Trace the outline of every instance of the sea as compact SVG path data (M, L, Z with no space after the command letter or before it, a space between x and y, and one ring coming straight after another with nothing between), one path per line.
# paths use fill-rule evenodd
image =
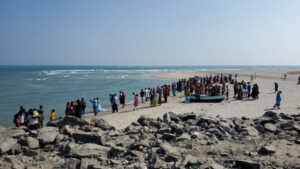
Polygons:
M188 71L228 70L243 70L266 69L299 69L300 66L60 66L46 65L22 66L0 65L0 125L6 127L13 127L13 115L18 112L19 106L23 106L27 110L31 108L37 108L42 104L45 112L45 119L49 119L49 115L52 109L56 109L56 116L64 116L66 103L83 98L87 101L87 112L92 112L92 105L88 102L95 97L100 97L101 106L105 109L110 109L109 95L123 91L126 93L126 100L128 104L132 104L133 97L132 92L138 92L142 89L150 87L155 87L158 85L171 84L172 80L153 79L150 75L161 73Z

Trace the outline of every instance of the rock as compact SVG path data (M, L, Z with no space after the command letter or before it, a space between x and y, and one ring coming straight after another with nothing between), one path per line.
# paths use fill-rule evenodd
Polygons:
M176 135L174 134L168 133L164 133L162 137L162 139L169 141L173 141L172 140L174 141L176 139Z
M208 125L211 124L216 124L219 122L217 120L211 117L209 117L201 116L197 123L199 125L201 125L201 123L207 123Z
M275 153L276 151L274 146L264 146L260 148L258 152L259 154L266 155L270 155Z
M7 131L5 127L1 126L0 127L0 133L5 133Z
M25 132L23 128L19 127L21 128L16 128L8 129L7 132L10 137L17 138L17 139L25 136L29 135L29 133Z
M166 123L170 123L171 121L171 119L169 113L165 113L163 116L163 121Z
M46 127L38 130L38 134L37 139L39 139L40 140L42 144L49 144L54 143L57 136L59 135L58 128L54 127Z
M67 116L63 117L60 117L53 121L49 121L46 126L57 127L61 128L66 125L74 126L78 125L79 126L89 125L89 123L83 119L78 118L74 116Z
M186 121L190 119L195 120L196 119L196 115L192 112L191 113L179 114L178 116L182 121Z
M152 160L151 165L154 169L156 169L167 168L167 167L166 163L162 160L156 155Z
M139 117L137 121L137 122L143 126L150 126L150 118L146 116L143 115Z
M109 152L109 155L112 157L116 157L126 152L126 148L121 147L117 146L112 146Z
M293 120L294 118L292 116L282 113L279 114L279 115L282 119L289 120Z
M277 126L271 123L268 123L264 124L265 131L266 130L270 132L275 132L277 130Z
M60 131L61 131L62 134L72 136L75 130L70 127L69 125L66 125L62 127Z
M35 138L31 137L26 137L26 145L31 149L38 149L40 147L39 142L39 140Z
M265 117L269 117L275 120L278 120L279 119L279 115L276 113L272 111L268 111L266 112L265 112L263 116Z
M101 119L97 120L97 122L95 124L95 126L101 128L103 130L115 130L115 127L112 126L108 124L108 122L102 119Z
M164 154L173 155L177 155L178 153L178 151L176 147L169 145L171 144L165 143L161 143L159 146L163 152Z
M177 123L180 121L180 118L177 116L178 115L172 112L167 113L169 114L171 120Z
M90 143L84 144L79 144L71 143L67 145L66 150L68 152L68 156L77 158L88 157L95 157L103 155L107 155L109 150L109 148L99 145Z
M260 165L256 162L249 160L237 160L235 161L236 167L241 167L243 169L260 169Z
M5 153L9 151L18 144L16 139L10 138L6 138L2 140L0 140L0 156L1 156Z
M100 133L92 132L86 132L78 130L76 132L75 130L72 136L77 142L88 143L94 143L98 144L105 145L106 141L106 140Z
M38 152L34 150L31 150L27 148L23 149L24 156L25 155L31 157L39 155L38 154Z
M89 158L82 158L80 164L80 169L90 169L91 167L92 166L99 163L99 161L95 159Z
M165 158L165 162L177 162L179 158L178 156L172 155L167 155Z
M181 164L183 166L187 168L197 168L201 166L202 164L202 162L200 161L195 157L188 154L184 157L184 159Z
M255 128L251 126L247 126L246 128L241 129L241 132L243 132L250 136L258 136L259 134L259 133Z
M208 168L213 169L225 169L222 165L215 163L208 166L210 167Z

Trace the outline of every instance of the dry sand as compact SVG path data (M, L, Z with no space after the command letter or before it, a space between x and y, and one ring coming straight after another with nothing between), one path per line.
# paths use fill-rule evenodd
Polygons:
M298 70L253 70L249 71L243 70L236 71L228 70L220 71L190 72L183 72L160 74L153 75L152 78L171 79L175 81L181 78L188 78L196 75L201 76L208 74L222 73L225 74L231 73L233 74L237 73L239 82L240 80L250 81L250 75L256 73L256 78L253 82L258 84L260 92L259 99L255 100L250 99L236 100L233 97L233 86L229 84L230 99L219 103L189 103L191 104L182 103L184 97L182 93L178 93L176 97L172 96L168 98L168 103L152 108L149 107L150 103L149 102L142 104L140 102L138 111L132 111L133 106L128 106L124 109L120 108L118 113L104 112L97 116L91 118L87 118L88 121L102 118L118 129L122 129L126 127L137 120L142 114L153 118L162 117L165 112L173 112L177 114L181 114L189 112L193 112L196 114L205 114L209 116L236 117L241 117L243 116L252 118L260 116L266 111L271 110L278 113L283 112L289 114L300 113L300 85L297 85L298 78L300 71ZM280 110L273 110L272 108L275 102L274 82L279 83L279 88L282 92L282 105ZM281 79L286 72L288 76L287 80Z

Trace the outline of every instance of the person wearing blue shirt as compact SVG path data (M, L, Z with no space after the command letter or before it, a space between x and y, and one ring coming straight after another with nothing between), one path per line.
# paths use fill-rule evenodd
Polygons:
M276 108L280 109L280 105L282 98L281 97L281 93L283 92L279 91L276 96L276 102L274 106L272 107L274 108Z
M98 103L96 98L95 96L94 100L90 100L91 103L93 107L93 111L96 116L98 112L97 111Z

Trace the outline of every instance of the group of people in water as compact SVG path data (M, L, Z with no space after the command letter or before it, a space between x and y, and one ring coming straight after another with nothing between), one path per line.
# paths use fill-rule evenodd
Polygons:
M40 104L39 109L28 109L28 111L22 106L20 106L20 108L18 112L14 115L14 123L16 127L25 126L32 130L35 130L43 127L44 117L44 112L42 104L41 106ZM55 120L55 111L53 108L50 114L50 119L48 120Z
M149 88L141 89L139 94L133 92L133 110L137 110L140 103L150 102L150 107L155 107L168 102L168 98L172 93L172 96L176 96L178 92L184 92L185 98L184 102L188 103L191 101L190 96L194 96L196 100L200 99L200 95L211 96L216 96L225 95L227 100L229 97L229 89L228 84L233 85L233 97L240 100L251 97L254 99L258 99L259 92L259 88L257 84L253 84L253 78L256 78L256 74L251 76L250 82L246 82L243 80L239 82L236 73L233 77L232 73L227 75L219 74L214 75L197 76L186 79L181 79L176 82L174 82L170 85L157 86L156 88ZM29 109L28 111L20 105L20 110L14 115L14 122L17 127L22 126L26 126L32 129L37 129L43 127L44 115L43 105L38 109ZM75 116L80 118L85 114L86 104L84 97L75 101L69 102L66 104L65 115ZM113 113L118 112L119 104L123 109L126 104L126 93L120 90L119 95L115 94L110 94L110 101ZM89 102L92 104L94 116L103 111L102 110L99 97L96 97ZM275 82L276 102L273 108L280 108L281 96L282 91L278 91L278 83ZM50 114L50 121L55 119L55 110L53 109ZM300 84L300 75L297 82Z

